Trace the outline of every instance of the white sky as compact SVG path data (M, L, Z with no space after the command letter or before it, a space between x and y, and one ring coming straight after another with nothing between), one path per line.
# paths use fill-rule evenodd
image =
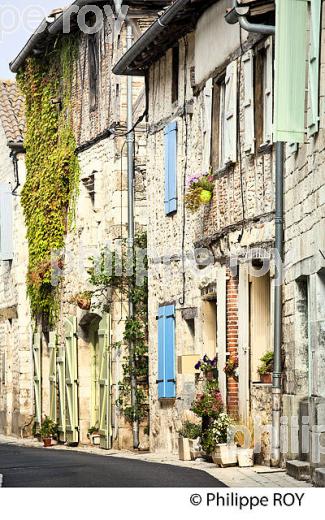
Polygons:
M9 67L9 63L20 51L33 31L40 23L43 18L54 8L65 6L71 4L70 0L0 0L0 78L4 79L12 77Z

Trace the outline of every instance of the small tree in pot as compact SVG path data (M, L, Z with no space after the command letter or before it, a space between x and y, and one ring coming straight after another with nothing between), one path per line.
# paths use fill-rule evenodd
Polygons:
M58 427L56 423L51 419L47 416L45 416L45 418L42 423L40 430L40 434L42 438L44 446L45 447L50 447L52 444L52 439L57 436L58 432Z
M258 372L260 376L261 382L269 384L272 383L273 366L274 362L274 353L271 351L267 351L260 359L261 363L259 367L258 368Z

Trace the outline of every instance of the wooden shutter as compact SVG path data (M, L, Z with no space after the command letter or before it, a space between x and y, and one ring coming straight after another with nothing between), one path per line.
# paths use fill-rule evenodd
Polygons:
M41 395L41 337L39 333L33 333L33 341L32 348L33 352L34 374L33 382L34 384L35 421L35 422L40 428L42 420L42 413L41 408L42 404Z
M307 7L307 0L282 0L276 2L276 24L275 47L275 83L274 106L274 141L304 143L305 131L305 87L306 53Z
M173 122L166 126L164 133L165 139L165 214L167 215L177 211L177 122Z
M78 379L77 356L77 352L76 317L71 317L65 320L65 402L66 432L66 441L69 443L74 443L78 442L79 438L78 401Z
M308 135L311 136L318 132L319 126L319 71L320 51L321 17L322 4L321 0L312 0L310 3L310 38L309 61L308 74L309 96L308 123Z
M235 163L237 159L237 62L236 60L229 64L226 70L225 87L226 88L225 95L225 115L224 138L224 160L225 164L231 163Z
M13 257L13 211L12 194L10 186L8 183L0 183L0 260L11 260Z
M173 305L159 307L158 318L158 378L157 382L158 386L158 398L176 398L176 381L175 358L175 306Z
M212 117L212 100L213 86L213 82L212 78L207 81L203 93L203 112L202 116L203 148L203 167L204 171L208 171L210 166L211 154L211 145Z
M49 416L56 424L57 420L57 360L56 362L57 354L57 337L55 332L50 332L49 345L48 344L49 352L49 376L50 398L50 405Z
M110 347L110 315L105 315L99 324L98 335L98 362L99 378L98 382L99 388L99 422L100 444L103 449L111 449L111 437L112 433L111 424L111 372Z
M273 60L273 40L270 36L265 43L265 53L264 76L264 126L264 143L268 144L272 143L273 123L273 71L274 67Z
M253 70L254 72L253 63L253 54L251 50L244 54L242 59L243 67L244 91L244 150L246 153L253 154L255 146L254 131L254 83Z
M65 377L65 348L59 346L58 351L57 360L57 370L58 392L58 421L59 439L62 443L66 441L66 410Z

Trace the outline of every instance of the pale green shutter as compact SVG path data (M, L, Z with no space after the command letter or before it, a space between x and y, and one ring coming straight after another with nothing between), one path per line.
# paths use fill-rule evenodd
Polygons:
M57 355L57 337L55 332L50 332L50 339L48 347L49 349L49 376L50 398L50 405L49 416L56 424L57 420L57 363L56 359Z
M110 315L105 315L99 324L98 333L98 352L99 374L99 422L100 444L102 448L107 449L111 448L111 378L111 363L110 340Z
M77 353L77 333L76 335L77 326L75 317L71 317L65 320L65 399L66 427L66 441L69 443L75 443L79 441L79 431L78 408L78 376Z
M265 43L265 52L264 75L264 136L263 136L265 145L272 143L273 119L273 79L274 75L273 72L274 68L273 53L273 38L269 37Z
M320 42L321 14L322 4L321 0L312 0L310 3L310 38L309 61L308 74L309 96L308 123L308 135L311 136L318 132L319 124L319 72L320 50Z
M66 424L65 385L65 347L59 347L56 361L57 363L57 370L58 392L58 420L59 438L61 442L66 442Z
M35 407L34 405L35 413L35 423L39 426L41 425L42 419L41 402L42 404L41 395L42 391L41 386L41 335L38 333L33 333L33 341L32 348L33 352L34 374L34 399Z
M305 83L306 61L307 0L276 0L276 26L275 49L275 103L274 126L274 140L286 142L303 142L305 133Z
M224 148L225 165L231 163L235 163L237 159L237 61L235 60L228 65L226 70L225 87L225 105Z

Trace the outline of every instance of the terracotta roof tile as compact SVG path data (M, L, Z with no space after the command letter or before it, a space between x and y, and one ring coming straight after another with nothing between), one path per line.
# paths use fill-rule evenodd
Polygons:
M8 144L15 143L23 143L26 124L25 115L25 108L24 97L21 93L15 81L9 80L0 80L0 118L7 140Z

